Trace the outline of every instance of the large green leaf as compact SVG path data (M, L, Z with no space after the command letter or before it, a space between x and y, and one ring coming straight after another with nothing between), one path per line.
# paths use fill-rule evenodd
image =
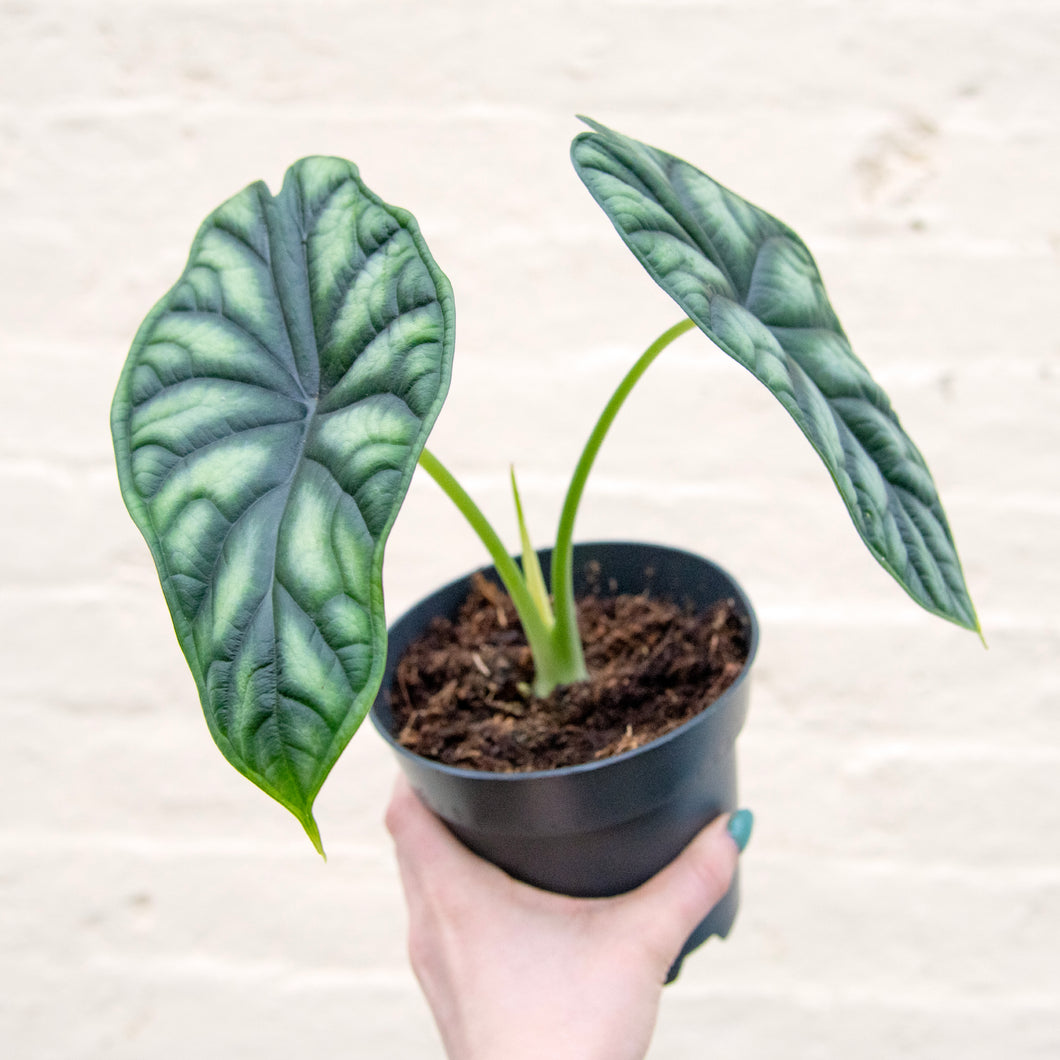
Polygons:
M943 508L924 459L900 425L888 399L853 352L828 299L814 260L802 240L780 221L732 193L684 161L588 121L594 131L578 135L571 148L576 171L626 243L654 279L720 348L752 372L786 408L828 467L858 531L872 553L910 595L926 609L970 629L979 629Z
M371 705L384 666L386 643L381 577L384 544L448 387L453 347L453 299L448 281L435 265L410 214L380 202L360 181L356 167L342 159L313 157L291 166L278 197L256 183L222 205L202 224L182 277L145 320L135 339L113 400L112 425L121 489L130 512L151 548L179 640L198 687L207 722L220 749L236 768L294 813L320 848L311 806L322 782Z

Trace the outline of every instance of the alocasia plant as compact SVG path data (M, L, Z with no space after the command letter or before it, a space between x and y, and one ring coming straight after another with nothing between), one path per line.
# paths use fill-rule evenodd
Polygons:
M607 403L578 461L560 516L552 562L550 599L529 543L514 475L512 483L525 557L522 569L459 483L424 445L446 395L454 347L453 294L409 213L386 204L364 186L354 165L338 158L310 157L293 165L275 198L259 182L226 202L203 223L182 276L139 328L116 391L111 418L120 484L128 509L150 546L182 649L194 676L210 731L229 762L296 815L320 850L312 804L327 774L370 708L380 682L387 648L381 576L384 546L418 462L452 498L484 542L519 614L535 659L535 693L587 677L574 612L572 558L573 527L587 477L612 420L642 373L675 338L696 326L756 376L786 408L825 463L862 538L874 556L923 608L972 630L979 628L942 507L925 462L898 422L886 396L851 350L808 249L793 231L681 160L591 122L571 147L575 169L635 256L688 316L647 347Z

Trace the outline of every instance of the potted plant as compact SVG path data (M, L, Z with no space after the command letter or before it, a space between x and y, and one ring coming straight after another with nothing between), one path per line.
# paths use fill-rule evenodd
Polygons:
M338 158L310 157L292 165L277 196L257 182L223 204L201 225L182 276L145 319L132 345L112 406L112 426L122 496L153 554L180 644L193 673L211 734L230 763L295 815L322 853L312 802L333 765L379 695L380 728L389 733L389 671L381 576L384 546L417 464L439 483L483 541L522 625L534 665L527 697L544 697L588 679L576 614L575 519L587 476L611 423L640 376L671 342L696 326L756 376L786 408L825 463L867 548L918 604L969 629L979 630L948 525L927 467L843 333L809 251L790 228L672 156L591 122L571 146L574 168L632 252L687 316L646 348L604 407L574 471L545 574L528 538L513 474L524 560L517 562L459 483L424 445L446 395L454 346L453 294L409 213L386 204L364 185L355 166ZM643 761L648 803L659 801L675 764L639 749L615 757L618 769ZM747 631L748 663L757 634L750 606L728 576L710 567L704 605L719 595L735 598ZM662 562L608 554L606 576L639 593L646 571ZM461 796L438 795L404 754L419 791L460 831ZM745 669L733 683L724 735L731 746L746 708ZM493 817L517 782L510 777L490 783ZM681 559L668 588L696 597ZM606 817L618 790L605 784L593 798ZM734 776L724 782L717 813L735 793ZM687 838L698 825L685 814L678 831ZM443 767L465 783L474 770ZM662 827L644 819L638 829L652 836ZM599 761L579 772L604 775Z

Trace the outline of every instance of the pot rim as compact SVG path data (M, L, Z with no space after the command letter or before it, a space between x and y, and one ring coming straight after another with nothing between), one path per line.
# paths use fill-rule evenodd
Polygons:
M749 597L739 582L723 567L703 555L676 546L643 541L617 540L595 540L574 543L574 551L603 547L612 548L627 547L662 551L711 566L730 582L735 590L734 597L751 624L747 658L740 673L733 682L711 705L669 732L639 747L597 760L544 770L512 772L491 772L449 765L418 754L401 745L387 729L377 713L375 702L369 712L373 726L391 748L399 755L444 774L469 782L494 783L512 783L574 776L617 765L657 751L722 709L747 679L756 656L760 637L759 623ZM388 652L389 648L389 631L417 607L437 594L443 594L468 581L476 574L492 571L495 566L491 563L479 567L436 588L405 609L393 623L388 624ZM552 551L551 546L537 550L539 557L548 557Z

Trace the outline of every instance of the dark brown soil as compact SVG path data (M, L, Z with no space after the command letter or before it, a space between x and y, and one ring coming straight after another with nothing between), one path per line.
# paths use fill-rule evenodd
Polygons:
M686 607L645 595L609 597L587 596L579 601L578 612L590 681L559 688L544 699L532 696L529 686L533 678L531 656L510 601L496 586L479 577L455 623L439 618L399 663L392 692L392 708L401 744L420 755L456 766L494 772L542 770L597 760L640 746L675 728L707 707L733 682L744 666L749 647L747 626L729 599L698 615Z

